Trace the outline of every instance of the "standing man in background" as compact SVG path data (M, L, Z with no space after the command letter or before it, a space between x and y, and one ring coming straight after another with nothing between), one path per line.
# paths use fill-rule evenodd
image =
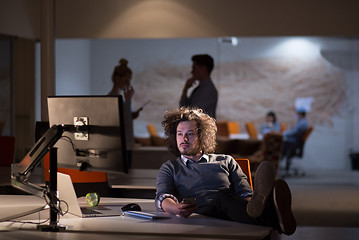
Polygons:
M192 72L191 70L192 77L186 81L186 83L183 89L180 101L180 107L184 106L187 107L195 107L200 108L211 117L216 118L216 110L218 98L218 93L216 88L211 79L210 75L213 69L214 65L214 60L210 55L206 54L201 54L192 56ZM192 87L196 82L197 80L200 84L194 89L188 98L188 89Z

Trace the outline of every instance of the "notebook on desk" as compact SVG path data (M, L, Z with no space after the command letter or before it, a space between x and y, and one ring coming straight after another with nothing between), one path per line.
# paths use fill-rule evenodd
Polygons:
M80 207L70 176L66 174L61 173L57 173L57 184L58 182L57 188L59 195L60 205L64 212L68 206L68 212L74 215L85 218L92 217L102 217L115 216L119 216L123 215L123 211L119 208L115 210L105 206L87 207Z
M125 211L124 214L125 216L129 216L132 217L148 219L152 220L165 219L171 218L169 214L158 212L152 212L134 211Z

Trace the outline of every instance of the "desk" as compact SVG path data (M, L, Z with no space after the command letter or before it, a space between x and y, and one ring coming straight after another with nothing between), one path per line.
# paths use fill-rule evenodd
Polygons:
M219 153L227 154L232 155L236 155L249 156L253 154L260 149L262 142L262 140L254 139L234 139L222 138L218 138L217 141L217 148L216 152Z
M58 233L52 233L32 231L36 228L36 225L4 222L0 223L1 238L7 236L11 239L19 238L28 240L49 239L64 239L68 240L77 239L85 240L94 239L166 239L170 238L173 240L186 238L188 239L263 239L270 235L272 228L244 224L207 217L195 214L187 218L181 218L172 215L170 219L154 220L155 221L124 216L110 217L86 218L78 218L68 214L60 219L60 224L67 225L67 231ZM34 196L28 196L14 195L0 195L0 218L6 209L14 209L18 206L25 205L28 201L33 207L43 205L44 201ZM144 211L152 211L155 209L154 200L146 199L102 198L101 205L112 204L118 204L119 206L131 202L135 202L139 204ZM21 220L33 220L39 218L46 219L49 213L45 210L39 214L31 215ZM80 199L80 204L84 204L83 199Z

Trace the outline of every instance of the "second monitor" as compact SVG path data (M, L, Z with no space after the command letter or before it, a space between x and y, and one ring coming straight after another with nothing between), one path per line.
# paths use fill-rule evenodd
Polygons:
M128 173L128 155L126 143L125 122L125 118L128 118L121 96L56 96L48 98L48 109L50 126L57 125L64 125L65 130L62 137L54 146L58 148L57 157L57 162L59 167L68 168L73 168L86 171L97 171L123 173Z

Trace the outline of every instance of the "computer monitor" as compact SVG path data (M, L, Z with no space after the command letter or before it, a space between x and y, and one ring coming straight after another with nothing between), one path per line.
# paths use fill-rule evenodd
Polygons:
M121 173L128 173L128 154L126 145L125 122L125 118L131 117L125 113L123 101L121 96L53 96L48 98L48 110L50 126L57 125L64 125L64 132L55 145L57 149L57 163L59 167L67 168L71 168L88 171L97 171Z

